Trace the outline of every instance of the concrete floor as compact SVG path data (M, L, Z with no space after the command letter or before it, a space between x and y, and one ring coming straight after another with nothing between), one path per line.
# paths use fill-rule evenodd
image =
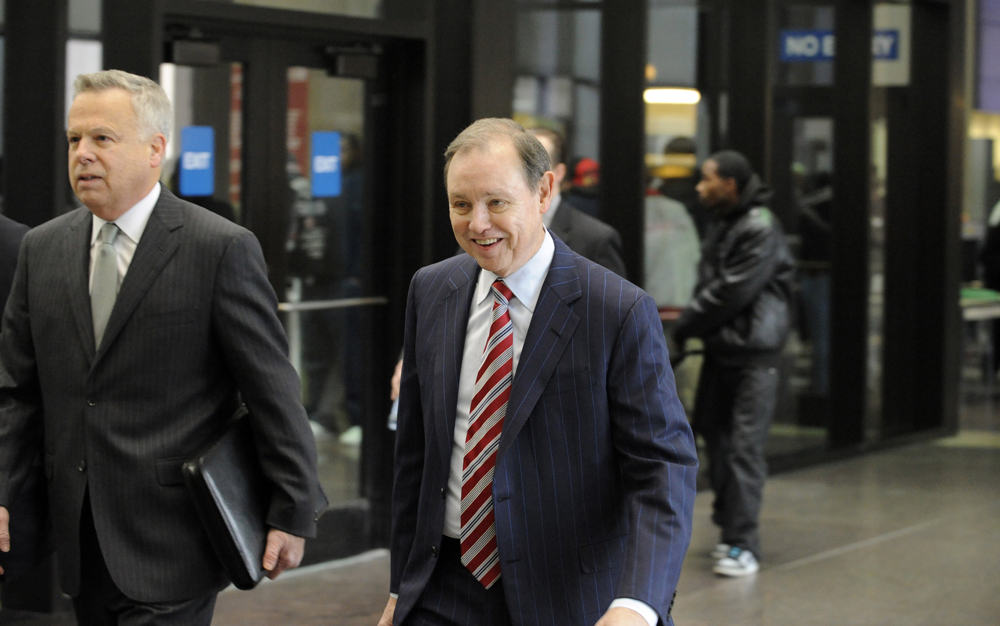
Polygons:
M702 492L696 500L694 534L682 574L674 615L678 626L946 625L997 626L1000 617L1000 432L968 432L953 438L779 475L768 481L762 518L763 554L761 572L748 579L722 579L712 574L709 552L719 537L710 522L711 493ZM251 592L227 591L220 595L214 625L309 626L375 626L386 602L389 570L388 553L382 549L342 561L296 570ZM42 616L2 611L0 624L59 626L73 624L70 616Z
M710 522L711 494L702 492L696 500L694 537L683 571L674 613L677 625L692 626L928 625L997 626L1000 617L1000 435L982 432L781 475L768 481L762 524L764 550L761 573L747 579L724 579L712 575L709 552L719 537ZM215 625L351 626L376 624L387 597L388 554L377 550L349 561L318 566L248 592L225 592L220 596Z

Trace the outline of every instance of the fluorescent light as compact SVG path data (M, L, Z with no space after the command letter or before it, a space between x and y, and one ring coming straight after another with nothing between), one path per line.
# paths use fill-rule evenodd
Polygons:
M696 89L684 88L652 88L644 90L644 98L645 102L653 104L695 104L699 102L701 98L700 92Z

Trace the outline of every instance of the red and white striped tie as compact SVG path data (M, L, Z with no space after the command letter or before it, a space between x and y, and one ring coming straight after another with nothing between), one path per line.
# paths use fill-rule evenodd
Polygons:
M507 306L513 294L500 278L492 286L494 300L490 332L476 380L474 395L471 403L469 423L464 452L461 513L461 561L485 588L489 588L500 578L500 566L496 535L492 490L496 456L511 388L513 365L513 329Z

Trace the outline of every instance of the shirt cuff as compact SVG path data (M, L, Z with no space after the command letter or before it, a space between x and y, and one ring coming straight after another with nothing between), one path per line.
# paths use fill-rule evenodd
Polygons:
M647 604L638 600L630 598L617 598L611 602L609 609L618 607L630 609L641 615L650 626L657 626L659 619L657 612Z
M397 599L398 599L398 593L390 593L390 598Z

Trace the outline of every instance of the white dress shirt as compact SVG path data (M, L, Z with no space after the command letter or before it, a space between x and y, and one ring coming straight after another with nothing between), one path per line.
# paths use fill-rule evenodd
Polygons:
M446 496L444 535L458 539L461 535L461 487L466 439L472 398L484 348L488 339L493 307L492 284L498 277L490 271L481 270L471 304L458 390L458 403L455 422L449 478ZM546 276L554 256L555 246L550 233L546 231L544 240L538 252L520 268L502 280L515 296L507 305L513 328L513 373L515 374L526 335ZM611 608L622 607L638 612L651 626L656 626L659 617L653 609L641 601L629 598L620 598L612 601Z
M113 222L117 225L120 231L113 244L117 255L118 281L119 290L133 258L140 239L147 225L153 210L160 196L161 190L160 183L156 182L151 192L125 213ZM103 226L108 222L92 214L92 229L90 251L89 291L93 285L93 272L99 248L98 237Z

